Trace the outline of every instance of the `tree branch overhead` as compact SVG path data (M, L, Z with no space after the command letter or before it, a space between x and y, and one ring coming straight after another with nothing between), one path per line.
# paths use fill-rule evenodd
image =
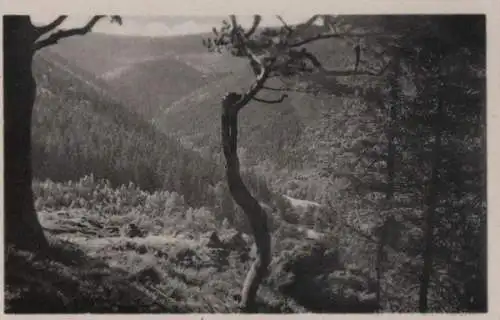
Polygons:
M50 23L44 26L38 27L36 27L36 31L39 36L43 35L53 30L59 26L66 20L68 16L66 15L62 15L60 16Z
M93 27L103 18L106 17L103 15L96 15L91 18L84 26L79 28L65 29L58 30L51 34L46 38L35 42L33 47L33 51L36 51L48 46L58 43L59 40L70 37L80 35L84 35L92 31ZM49 24L45 26L37 28L37 31L40 37L41 36L53 30L62 24L66 20L67 16L61 16ZM120 16L113 15L111 18L111 22L114 23L122 24L122 20Z

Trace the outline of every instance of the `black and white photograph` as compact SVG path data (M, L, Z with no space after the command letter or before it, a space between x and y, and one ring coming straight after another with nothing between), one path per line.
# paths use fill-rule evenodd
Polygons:
M269 314L489 313L492 301L488 296L487 138L486 14L339 14L326 12L309 15L266 14L250 11L246 14L166 15L39 15L3 14L4 238L4 313L9 314Z

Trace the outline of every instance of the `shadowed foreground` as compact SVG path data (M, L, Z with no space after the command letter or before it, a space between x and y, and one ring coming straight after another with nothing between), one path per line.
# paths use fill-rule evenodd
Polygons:
M112 268L97 259L90 258L75 246L69 243L52 244L49 251L43 256L37 256L25 251L19 251L12 248L8 249L6 264L6 313L79 313L83 312L100 313L106 312L129 313L186 312L177 306L167 301L157 301L157 297L147 289L136 282L130 280L130 275L123 270Z

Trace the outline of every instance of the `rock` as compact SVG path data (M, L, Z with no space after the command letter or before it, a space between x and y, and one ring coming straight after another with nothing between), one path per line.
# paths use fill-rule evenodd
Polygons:
M138 246L136 250L139 254L144 254L148 252L146 245L142 244Z
M240 262L244 263L248 261L250 259L250 255L248 251L243 251L245 252L241 252L239 256L240 258Z
M241 232L237 232L224 239L223 242L224 246L228 249L230 250L239 251L244 251L248 250L247 243L243 238Z
M162 278L159 272L153 267L147 267L139 271L132 276L132 280L138 281L143 283L148 282L150 282L156 284L161 282Z
M142 231L133 223L130 223L128 226L127 232L127 236L131 238L138 237L144 237L144 235Z
M220 239L217 233L217 232L213 231L211 235L208 242L207 246L210 248L220 249L225 247L224 246L224 245Z
M274 267L275 272L271 279L272 283L279 291L310 311L322 313L364 313L377 312L378 306L369 288L370 278L358 276L346 271L339 258L337 250L329 248L321 243L300 245L282 255Z

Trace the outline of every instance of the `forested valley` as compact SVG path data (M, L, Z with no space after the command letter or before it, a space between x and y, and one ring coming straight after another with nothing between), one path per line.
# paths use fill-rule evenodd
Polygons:
M284 71L270 78L256 100L240 111L237 148L243 182L267 215L272 253L268 275L259 286L257 313L487 312L486 101L486 37L485 16L414 16L329 16L336 33L348 35L322 39L300 46L322 61L322 67L338 70L333 77L309 71L302 65L289 74ZM37 89L32 120L32 186L35 210L53 251L50 257L6 246L5 312L10 313L240 313L241 288L253 259L257 256L253 230L243 209L235 202L226 179L226 165L221 139L221 102L225 93L246 91L255 81L251 56L214 53L201 43L212 34L173 37L143 38L90 33L82 37L71 37L36 54L32 66ZM278 29L263 28L255 43L269 34L281 37L290 25ZM323 25L311 25L301 39L324 33ZM279 103L265 103L285 93ZM361 53L356 57L352 47L361 46Z

